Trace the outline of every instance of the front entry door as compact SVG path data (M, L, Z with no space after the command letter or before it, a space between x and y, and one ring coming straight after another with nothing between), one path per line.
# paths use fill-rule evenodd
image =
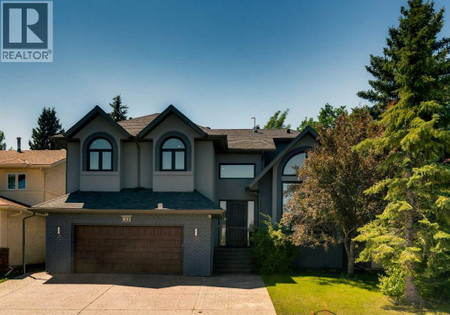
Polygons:
M247 201L227 201L226 224L226 243L228 247L243 247L247 246L247 232L248 218Z

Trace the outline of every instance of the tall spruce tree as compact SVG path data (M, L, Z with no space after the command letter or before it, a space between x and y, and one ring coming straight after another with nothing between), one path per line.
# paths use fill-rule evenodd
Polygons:
M59 119L57 118L55 108L48 108L44 107L43 110L38 119L38 126L32 129L32 141L29 141L29 146L31 150L43 150L47 149L52 150L58 149L53 141L50 140L50 137L60 133L65 132L60 123Z
M6 150L6 143L4 143L5 138L4 133L4 132L0 130L0 150Z
M366 66L366 70L373 76L373 80L369 80L370 89L366 91L359 91L357 95L373 104L369 109L373 117L377 119L381 119L381 115L388 107L397 103L399 99L399 90L400 86L395 77L398 62L400 61L400 52L405 44L401 37L400 30L394 27L390 27L388 31L388 36L386 39L386 47L383 48L383 54L379 56L370 55L370 65ZM448 49L450 42L450 38L443 38L434 42L431 48L434 54L437 55ZM440 74L445 74L445 69L439 69L444 72Z
M271 116L269 120L265 126L264 125L264 129L285 129L290 128L291 124L285 125L285 121L287 117L289 110L290 109L286 109L286 110L282 112L281 110L276 111L273 116Z
M127 120L127 118L128 106L122 104L122 99L120 95L117 95L117 96L113 98L113 102L109 104L112 108L112 112L108 114L117 122L120 121Z
M420 0L408 0L408 8L402 7L396 36L399 43L398 60L394 69L394 78L398 91L398 102L386 110L382 115L381 123L385 129L383 135L363 142L357 146L357 150L389 153L389 157L380 165L382 169L389 170L390 176L379 182L366 192L371 193L386 192L385 199L389 202L384 211L377 219L360 229L360 235L356 239L367 243L360 260L374 260L383 265L387 275L381 278L381 287L384 292L397 299L403 299L408 303L418 304L425 298L450 296L450 197L450 167L446 161L447 151L450 146L449 109L449 72L450 66L448 49L436 50L438 43L437 37L443 26L443 8L436 13L433 3Z

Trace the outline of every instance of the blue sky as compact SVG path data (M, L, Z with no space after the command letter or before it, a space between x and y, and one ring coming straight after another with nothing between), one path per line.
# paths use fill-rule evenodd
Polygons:
M54 63L0 63L0 129L5 132L7 145L15 147L15 137L21 136L26 146L43 106L55 107L66 130L97 104L108 110L111 98L120 93L129 108L129 116L135 117L162 111L168 104L174 104L196 123L214 128L249 128L253 126L251 116L256 116L258 123L263 124L278 109L290 108L288 122L296 127L305 116L315 116L324 104L355 106L364 102L355 95L358 90L367 89L369 76L364 67L369 61L369 54L379 55L385 43L388 26L397 25L400 7L407 1L394 0L240 1L114 1L110 0L76 1L54 1ZM450 35L450 15L446 12L446 24L441 34ZM436 8L444 7L445 0L436 0Z

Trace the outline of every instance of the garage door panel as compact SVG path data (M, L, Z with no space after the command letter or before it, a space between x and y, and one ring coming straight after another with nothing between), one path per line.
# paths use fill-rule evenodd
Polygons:
M75 226L75 272L92 273L147 273L170 274L182 274L183 249L182 247L183 231L182 227L133 227L111 226Z

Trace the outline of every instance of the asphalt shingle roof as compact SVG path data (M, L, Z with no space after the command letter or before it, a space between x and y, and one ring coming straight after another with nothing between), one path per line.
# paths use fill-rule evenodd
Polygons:
M34 165L43 166L50 166L62 160L66 159L66 150L25 150L20 153L12 150L6 151L0 151L0 166L9 166L13 165L24 166Z
M258 129L256 134L253 129L213 129L197 125L207 134L213 136L223 136L227 138L228 149L237 150L276 150L274 139L293 139L300 133L295 130L279 129ZM119 122L120 125L129 133L133 136L135 136L149 124L158 117L158 113L155 114L139 117Z
M152 210L157 208L159 203L163 203L163 207L167 209L178 210L221 210L221 208L215 203L197 191L189 192L154 192L148 189L138 190L126 189L119 192L83 192L77 191L40 204L33 207L40 209L81 209L104 210Z
M130 119L123 121L117 123L121 126L129 133L133 136L137 136L137 134L141 131L157 117L158 117L159 113L155 113L155 114L148 115Z
M3 197L0 196L0 207L8 208L11 207L20 209L24 209L24 210L28 208L25 204L17 202L7 198Z

